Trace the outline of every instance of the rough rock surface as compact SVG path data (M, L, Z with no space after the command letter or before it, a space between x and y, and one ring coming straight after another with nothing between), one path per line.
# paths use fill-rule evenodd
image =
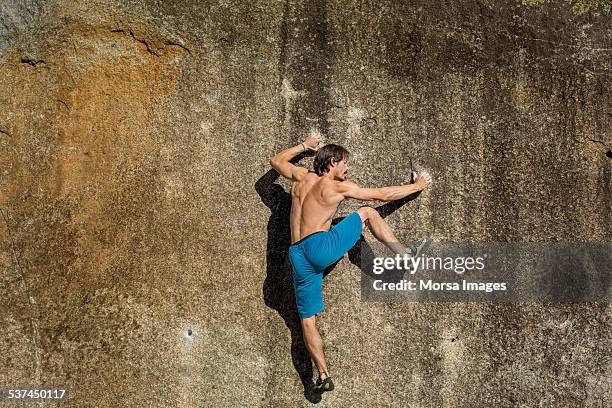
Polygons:
M412 167L429 169L435 179L432 189L402 206L387 218L405 242L435 229L436 241L611 241L612 41L610 16L593 12L577 16L564 4L529 7L505 1L231 1L51 1L14 2L0 13L4 27L0 33L0 354L0 385L68 386L72 397L64 406L116 406L289 407L309 405L302 386L311 373L297 324L286 252L288 244L288 184L269 172L268 159L281 149L298 143L311 126L321 128L329 141L345 144L352 151L351 174L356 181L369 186L405 183ZM516 304L361 303L358 267L344 259L324 281L326 309L319 323L337 390L324 396L321 406L364 407L590 407L610 405L610 303ZM348 201L340 210L344 215L359 204Z
M0 55L18 39L20 34L30 25L37 16L45 2L44 0L21 0L17 1L3 0L0 3Z

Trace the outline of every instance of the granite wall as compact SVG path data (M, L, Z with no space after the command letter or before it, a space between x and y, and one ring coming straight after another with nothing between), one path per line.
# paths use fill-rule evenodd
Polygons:
M365 187L407 183L411 169L427 169L435 179L431 190L398 207L386 218L404 242L434 231L434 241L565 242L611 242L612 104L612 17L597 10L576 16L565 3L529 7L514 1L233 1L22 0L3 6L0 51L0 362L0 384L7 386L67 386L72 394L64 406L120 406L283 407L306 406L318 400L306 390L312 371L299 331L286 252L288 245L289 185L269 168L268 159L278 151L300 142L309 128L321 128L327 142L343 143L352 153L350 176ZM323 395L322 407L610 407L610 303L381 303L360 301L360 270L347 259L338 264L323 284L326 309L319 321L337 391ZM358 202L345 202L339 215L356 209Z

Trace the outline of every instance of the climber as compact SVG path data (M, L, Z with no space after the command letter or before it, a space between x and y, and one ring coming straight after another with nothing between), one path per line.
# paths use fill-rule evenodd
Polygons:
M350 214L337 224L331 226L332 218L341 202L346 199L389 201L400 199L424 189L431 183L431 176L425 171L418 174L413 184L378 188L362 188L347 179L349 153L344 147L331 143L318 149L321 138L317 132L311 132L303 143L282 151L270 160L270 165L283 176L292 181L290 225L291 229L291 244L288 254L292 268L297 309L300 317L306 347L319 372L315 387L317 391L332 391L334 386L325 361L322 339L315 325L315 319L324 308L322 298L322 280L324 270L339 259L353 247L360 238L363 229L367 225L375 237L400 256L409 255L405 247L400 243L387 223L373 207L363 206ZM313 164L314 172L289 162L296 156L306 152L316 152ZM412 256L418 257L431 241L427 239L412 249Z

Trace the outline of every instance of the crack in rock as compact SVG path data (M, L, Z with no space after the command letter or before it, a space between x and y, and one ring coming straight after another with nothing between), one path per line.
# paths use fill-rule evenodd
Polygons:
M67 110L70 110L70 108L66 102L60 99L57 99L58 102L62 104L62 105L66 107Z
M588 141L595 143L601 144L603 146L607 148L608 148L607 143L606 145L603 141L594 139L588 139Z
M167 46L176 46L182 49L188 53L190 55L192 55L190 49L179 43L177 42L169 41L164 43Z
M599 144L606 148L607 150L605 154L607 158L612 158L612 148L607 144L603 141L595 139L591 139L581 140L574 138L575 141L579 143L583 143L588 142Z
M35 67L39 64L46 64L46 62L44 60L40 59L36 59L29 57L25 56L27 57L22 57L20 60L21 63L27 64L33 67Z
M158 57L160 57L159 51L163 51L167 46L175 46L180 48L187 52L190 56L191 54L190 49L183 45L175 41L167 40L164 39L162 42L163 47L155 47L150 40L138 37L131 29L111 29L110 31L113 33L122 33L130 36L136 41L144 45L149 53Z

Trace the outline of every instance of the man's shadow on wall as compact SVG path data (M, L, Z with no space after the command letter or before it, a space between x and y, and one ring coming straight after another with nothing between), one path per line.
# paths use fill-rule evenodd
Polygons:
M277 171L271 169L255 183L255 188L263 203L270 209L271 213L267 226L266 277L263 286L263 298L266 305L276 311L284 321L291 334L291 354L293 365L299 376L304 388L304 395L311 402L316 403L321 400L321 395L313 391L313 368L309 354L304 342L299 315L296 308L291 266L288 257L288 249L291 244L290 222L291 196L281 185L276 183L280 175ZM348 253L350 262L360 268L362 272L372 277L377 276L372 274L372 260L374 256L372 249L361 234L360 239ZM419 194L413 194L403 199L390 202L375 208L383 218L389 215L409 201L415 198ZM400 281L404 275L398 272L397 276L390 276L388 281ZM341 259L325 270L324 277L334 269ZM342 221L343 217L333 219L332 224ZM295 163L305 156L301 155L291 161Z

